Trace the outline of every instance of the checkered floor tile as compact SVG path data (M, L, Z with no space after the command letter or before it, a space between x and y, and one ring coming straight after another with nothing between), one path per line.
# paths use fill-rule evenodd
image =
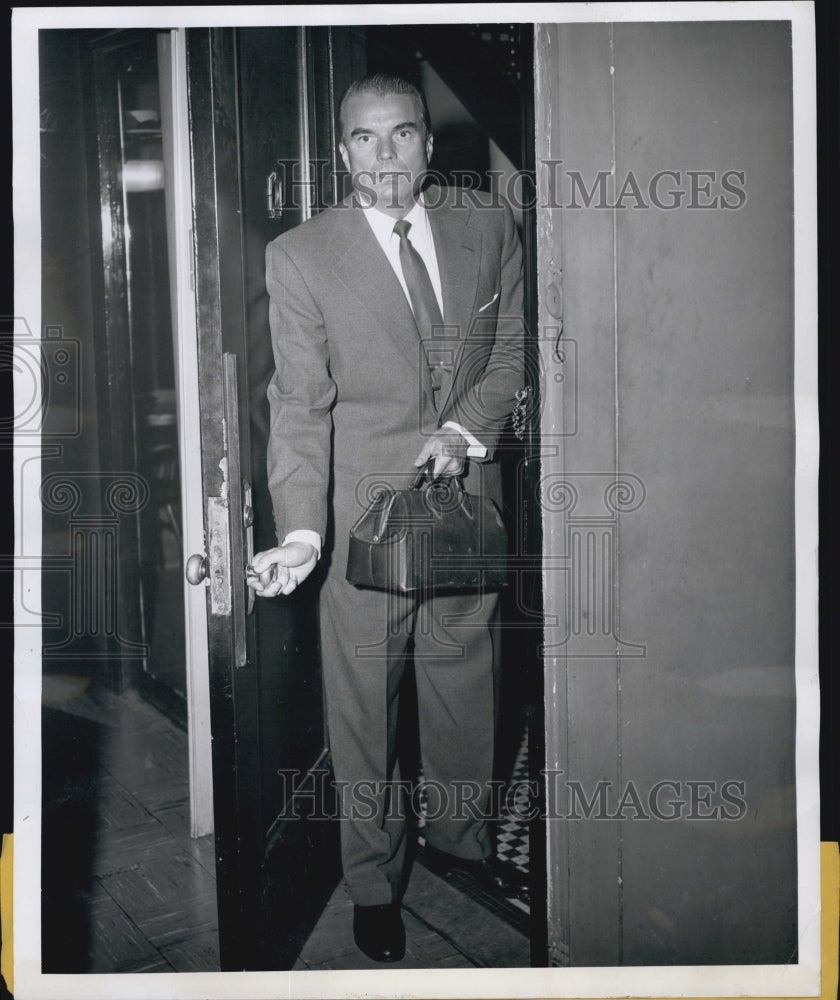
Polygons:
M529 840L528 815L531 805L528 781L528 744L526 731L523 736L516 759L513 773L507 789L501 814L502 818L497 828L497 855L504 861L515 866L525 873L529 873Z
M528 739L526 730L522 736L513 771L504 793L500 812L501 818L496 828L497 858L525 873L529 874L529 829L527 816L531 805L528 781ZM477 887L471 878L461 873L451 872L446 875L446 881L495 912L524 933L529 933L529 920L530 908L527 899L499 899ZM420 848L418 858L422 863L425 841L422 832L425 822L426 796L422 786L421 774L419 798L420 814L418 818Z

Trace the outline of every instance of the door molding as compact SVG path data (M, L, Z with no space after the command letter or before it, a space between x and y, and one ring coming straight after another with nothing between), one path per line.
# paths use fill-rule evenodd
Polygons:
M204 551L203 493L201 483L200 408L198 390L198 362L192 231L192 194L190 164L185 28L158 36L167 223L174 350L181 485L182 526L185 559L190 553ZM184 594L190 817L191 836L200 837L214 832L206 598L203 588L184 586Z

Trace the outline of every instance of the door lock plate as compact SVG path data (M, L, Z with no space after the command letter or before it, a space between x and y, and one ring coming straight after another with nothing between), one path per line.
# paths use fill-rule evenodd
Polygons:
M231 614L231 592L227 504L219 497L209 497L207 502L208 552L207 558L209 569L210 609L212 615L225 616Z

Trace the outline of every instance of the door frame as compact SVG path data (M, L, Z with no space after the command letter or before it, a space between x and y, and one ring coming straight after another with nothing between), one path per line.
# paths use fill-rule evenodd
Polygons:
M203 492L201 486L200 406L198 388L198 361L193 244L192 203L187 86L186 29L182 28L158 35L158 56L161 79L161 104L172 319L175 358L179 456L180 464L183 550L185 562L189 554L204 550ZM210 712L209 663L206 599L202 590L184 584L184 598L190 817L191 836L195 838L211 834L214 830Z
M102 309L94 336L104 365L97 373L97 401L100 412L113 414L112 419L100 425L100 468L137 470L138 453L125 403L131 392L130 332L127 291L127 232L119 160L119 131L116 112L102 83L123 49L145 36L156 35L164 152L166 219L172 337L176 387L176 424L181 494L181 526L184 552L203 548L203 526L197 422L198 416L195 300L192 285L192 208L187 111L184 29L171 31L140 28L93 32L82 51L83 83L90 106L87 117L93 233L101 231L97 254L103 277L94 276ZM206 619L203 597L184 585L184 645L186 704L166 693L141 668L148 651L138 569L142 555L136 522L129 515L117 536L117 615L121 632L137 642L114 638L114 649L102 655L107 684L117 693L134 689L157 704L187 730L191 836L196 838L213 832Z

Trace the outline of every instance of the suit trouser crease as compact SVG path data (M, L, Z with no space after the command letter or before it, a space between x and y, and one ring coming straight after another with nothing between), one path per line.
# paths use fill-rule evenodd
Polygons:
M321 592L322 657L328 729L335 777L342 794L341 846L344 875L356 905L377 905L398 900L405 864L406 815L395 782L399 782L396 731L400 687L410 640L413 635L423 779L428 782L430 818L424 831L428 842L442 850L473 860L490 855L490 836L484 815L489 803L492 772L497 660L490 622L494 621L499 597L494 593L464 592L425 598L357 588L345 582L341 560L332 564Z

